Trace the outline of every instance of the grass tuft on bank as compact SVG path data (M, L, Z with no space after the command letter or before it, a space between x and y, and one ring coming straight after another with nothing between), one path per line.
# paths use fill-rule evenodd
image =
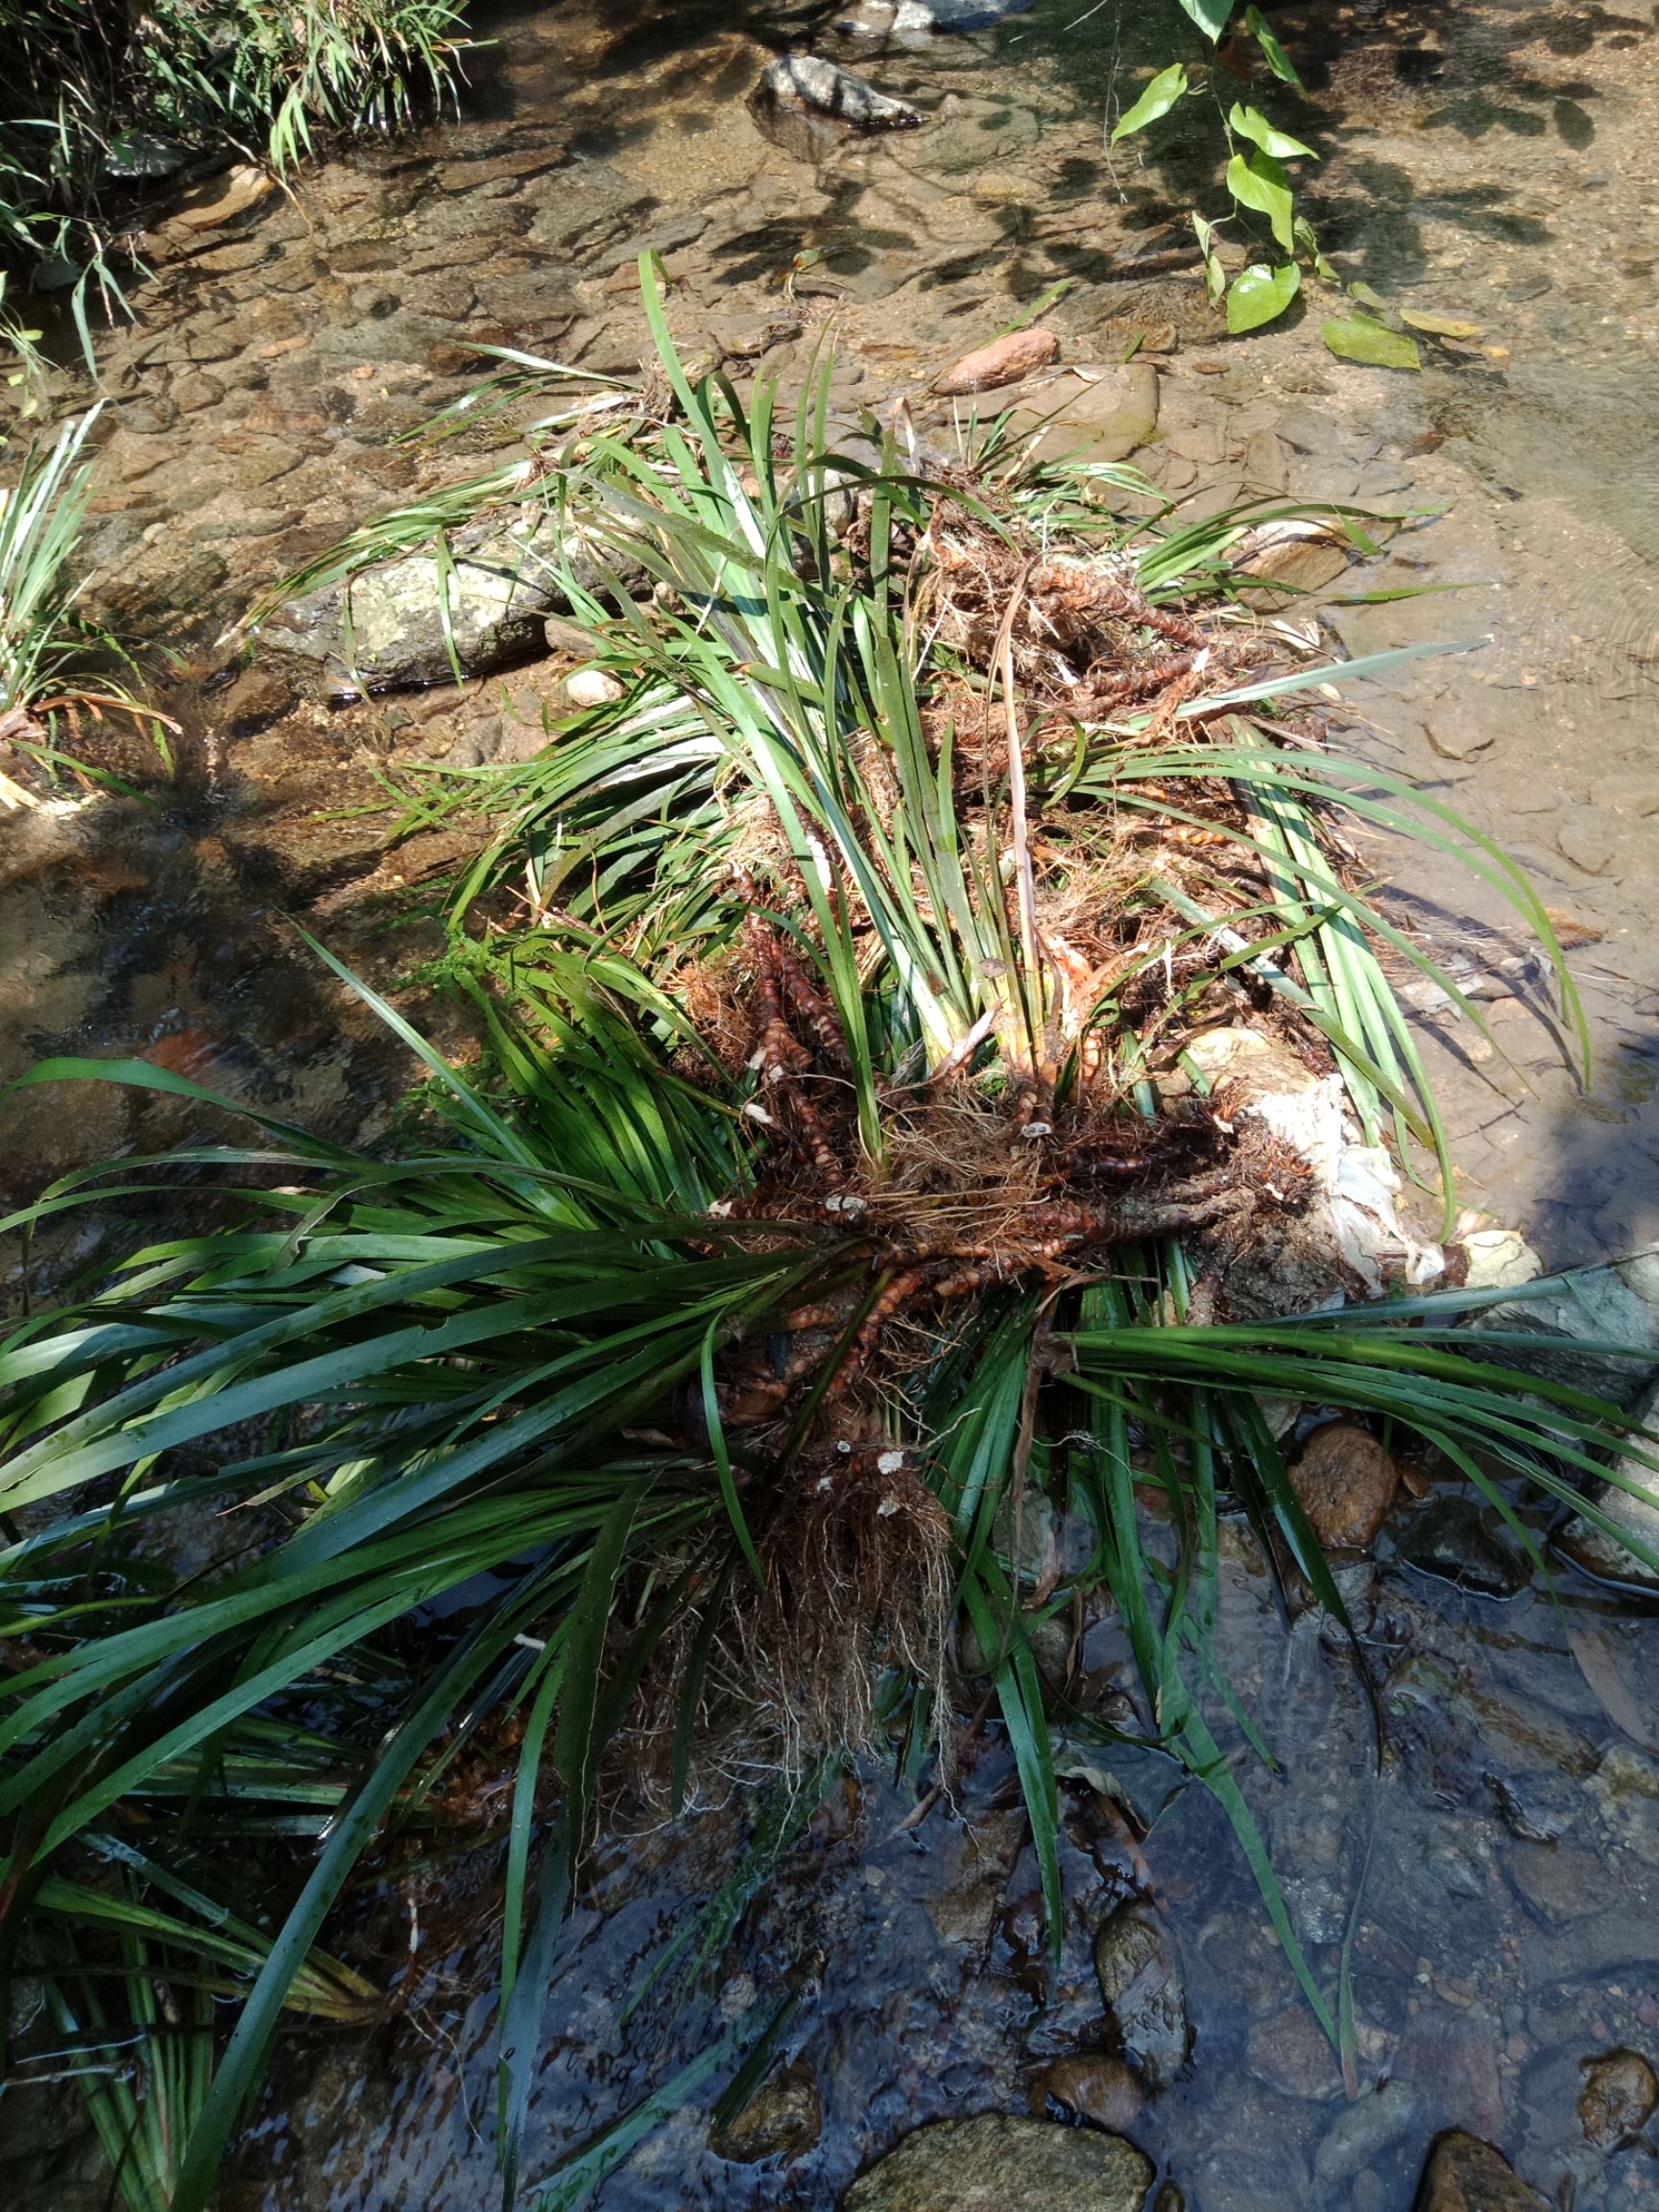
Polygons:
M287 169L327 136L396 128L451 94L463 42L463 0L0 0L0 266L39 295L64 294L89 359L93 314L123 311L147 200L169 179L183 180L233 153Z
M685 374L645 270L662 366L649 390L547 456L538 493L610 564L606 587L569 594L626 696L556 726L541 760L494 786L498 833L461 898L445 974L476 1009L484 1055L463 1074L363 984L355 986L427 1067L424 1118L378 1153L352 1153L254 1114L219 1142L68 1179L14 1225L40 1231L154 1190L211 1210L17 1320L2 1349L0 1915L11 1975L106 1992L74 2048L151 2050L146 1991L183 1973L173 1938L118 1915L234 1892L210 1991L238 2001L226 2033L187 1996L189 2080L127 2075L105 2138L166 2144L168 2212L204 2212L286 2008L355 2003L336 1962L350 1892L397 1884L414 1845L482 1852L501 1918L499 2149L511 2194L520 2175L547 1986L596 1826L729 1795L761 1767L798 1802L858 1750L880 1751L941 1808L964 1728L1000 1726L1020 1770L1053 1935L1060 1932L1060 1798L1051 1734L1158 1753L1214 1791L1232 1821L1310 2007L1335 2042L1352 2013L1298 1950L1249 1802L1250 1724L1215 1659L1224 1519L1247 1521L1286 1587L1347 1618L1288 1472L1276 1404L1337 1408L1438 1454L1513 1522L1512 1482L1572 1505L1631 1427L1618 1409L1528 1370L1524 1337L1479 1325L1488 1295L1413 1289L1290 1313L1243 1295L1239 1267L1294 1249L1316 1210L1309 1166L1229 1094L1174 1083L1190 1042L1219 1021L1267 1032L1345 1091L1354 1125L1431 1172L1444 1144L1389 975L1422 956L1368 893L1353 830L1369 822L1459 847L1549 935L1525 880L1444 809L1335 757L1301 706L1331 672L1230 600L1214 526L1189 540L1113 516L1119 478L927 471L890 440L876 465L832 457L821 383L785 429L770 394ZM1133 1649L1133 1728L1093 1724L1039 1669L1039 1629L1092 1605L1115 1605ZM1022 1514L1070 1510L1094 1536L1075 1575L1035 1575L1019 1541ZM157 1066L49 1064L33 1080L124 1080L238 1112ZM66 1918L64 1884L102 1902Z

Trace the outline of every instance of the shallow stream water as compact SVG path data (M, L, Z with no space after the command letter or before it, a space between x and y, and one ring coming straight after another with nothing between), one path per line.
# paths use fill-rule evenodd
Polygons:
M1306 7L1274 14L1310 87L1275 110L1327 156L1308 197L1326 252L1394 302L1479 324L1481 337L1411 377L1340 365L1319 346L1320 311L1229 344L1177 254L1190 204L1219 204L1212 172L1105 145L1106 103L1172 49L1170 23L1045 0L981 34L882 48L841 38L831 18L593 6L486 12L460 117L418 139L337 161L203 242L162 225L137 326L108 343L94 549L99 606L177 650L180 775L106 737L106 761L139 786L10 824L0 878L0 1073L50 1049L137 1051L349 1137L376 1134L405 1074L397 1055L293 942L292 914L380 979L419 958L430 926L382 927L458 850L440 829L388 852L387 773L516 757L538 743L554 662L468 686L334 709L257 686L213 687L222 634L260 587L369 514L485 463L483 452L396 442L468 381L462 341L486 336L599 371L632 373L645 349L632 269L641 247L663 252L683 344L797 378L828 329L841 406L883 408L1070 277L1050 316L1069 360L1151 359L1161 378L1160 435L1135 464L1196 510L1258 491L1444 512L1327 595L1448 586L1426 596L1324 608L1348 650L1490 633L1479 655L1421 662L1355 696L1358 745L1424 784L1514 852L1574 931L1596 1058L1588 1081L1571 1069L1498 903L1453 868L1414 854L1394 886L1440 949L1479 976L1495 1040L1425 1030L1471 1204L1519 1226L1551 1263L1600 1258L1659 1236L1659 71L1654 18L1591 6ZM1349 1592L1389 1726L1383 1768L1353 1666L1310 1616L1286 1625L1247 1536L1236 1538L1219 1656L1280 1764L1241 1767L1316 1976L1334 2001L1348 1938L1356 2067L1349 2088L1295 1989L1236 1841L1209 1797L1153 1763L1125 1776L1127 1813L1082 1777L1065 1782L1070 1932L1061 1967L1047 1966L1014 1772L994 1737L949 1806L901 1832L909 1800L875 1775L831 1796L702 1987L664 1984L622 2032L620 2010L656 1951L734 1870L743 1830L735 1809L605 1846L568 1937L547 2021L526 2172L533 2192L563 2155L799 1974L807 1991L783 2041L822 2104L821 2138L794 2161L733 2162L709 2149L703 2091L603 2186L605 2208L831 2204L863 2163L926 2117L1026 2106L1041 2067L1099 2044L1089 1932L1132 1883L1146 1883L1177 1936L1196 2034L1192 2068L1127 2128L1201 2212L1407 2212L1429 2139L1454 2124L1496 2139L1562 2209L1659 2204L1659 2160L1588 2145L1575 2111L1586 2060L1623 2045L1659 2056L1659 1619L1580 1584L1483 1596L1404 1560L1433 1496L1404 1508ZM392 2000L380 2030L291 2044L226 2200L241 2212L469 2212L494 2200L492 1887L474 1868L374 1923ZM921 130L793 152L759 132L745 101L768 50L794 43L836 56L923 110ZM2 1169L12 1194L119 1144L177 1142L181 1110L39 1093L12 1109ZM47 2145L12 2168L30 2205L98 2202L91 2168ZM1091 1699L1126 1695L1123 1657L1104 1625L1085 1641Z

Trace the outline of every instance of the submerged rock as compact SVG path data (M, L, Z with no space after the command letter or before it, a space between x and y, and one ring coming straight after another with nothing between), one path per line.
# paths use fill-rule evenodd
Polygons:
M1650 1590L1659 1590L1659 1571L1637 1555L1615 1534L1602 1529L1581 1513L1570 1519L1556 1540L1559 1551L1595 1578ZM1627 1455L1617 1462L1617 1475L1638 1486L1643 1495L1637 1497L1608 1481L1598 1485L1596 1501L1599 1510L1619 1531L1626 1534L1659 1558L1659 1469ZM1646 1450L1659 1457L1659 1386L1650 1387L1633 1409L1642 1423Z
M726 2128L710 2134L710 2147L719 2157L737 2163L751 2163L776 2156L797 2158L815 2146L823 2129L822 2101L816 2078L809 2066L796 2063L761 2083Z
M1392 2061L1392 2081L1412 2088L1451 2125L1483 2138L1497 2134L1504 2124L1505 2101L1499 2056L1503 2033L1498 2019L1479 2004L1464 2007L1426 2001L1408 2017Z
M1251 2075L1282 2094L1306 2101L1324 2101L1341 2094L1341 2072L1329 2041L1306 2005L1295 2003L1252 2027L1246 2048L1246 2064Z
M1493 1794L1499 1815L1511 1835L1524 1841L1554 1843L1567 1832L1578 1815L1582 1791L1559 1772L1539 1771L1502 1775L1488 1771L1484 1778Z
M1328 1549L1365 1549L1375 1541L1395 1496L1400 1475L1391 1455L1370 1431L1352 1421L1335 1421L1316 1430L1289 1473L1291 1483L1322 1546Z
M1415 2091L1400 2080L1387 2080L1344 2108L1336 2117L1314 2153L1314 2177L1329 2189L1350 2179L1417 2125L1421 2103Z
M287 603L267 620L259 634L262 649L288 661L296 675L325 690L393 687L452 681L456 661L465 675L484 674L545 650L544 616L567 606L565 572L587 590L603 589L608 576L583 533L570 520L532 502L486 517L451 535L445 624L444 572L434 550L414 552L364 570L349 582L328 585Z
M1594 1851L1554 1842L1521 1842L1508 1854L1506 1864L1517 1890L1542 1918L1556 1926L1610 1910L1619 1903L1620 1885Z
M1057 2057L1027 2080L1027 2096L1032 2111L1040 2117L1047 2113L1050 2101L1096 2126L1118 2131L1134 2125L1142 2105L1142 2087L1133 2070L1122 2061L1094 2055Z
M1234 551L1235 565L1260 582L1244 594L1246 603L1264 611L1274 611L1288 600L1319 590L1344 572L1355 553L1352 543L1327 524L1302 517L1277 517L1251 530Z
M1586 2140L1599 2149L1613 2150L1638 2136L1659 2104L1659 2080L1647 2060L1635 2051L1621 2048L1586 2065L1585 2084L1576 2107Z
M1441 2136L1435 2143L1422 2179L1413 2212L1550 2212L1545 2200L1519 2179L1506 2160L1492 2145L1458 2130Z
M1508 1600L1528 1585L1531 1570L1526 1557L1493 1529L1480 1508L1471 1499L1454 1496L1435 1500L1408 1522L1397 1538L1397 1555L1413 1568L1486 1597Z
M883 94L859 76L824 58L804 55L781 57L766 67L751 98L756 108L823 116L864 132L917 128L923 120L920 112L906 104Z
M1659 1866L1659 1763L1647 1752L1617 1743L1608 1748L1594 1773L1588 1778L1587 1789L1616 1840L1647 1864Z
M841 2212L1140 2212L1155 2172L1151 2161L1119 2135L992 2112L968 2120L936 2122L908 2135L850 2188L841 2200Z
M1168 2086L1186 2064L1190 2033L1184 1987L1172 1936L1150 1905L1137 1900L1120 1907L1103 1922L1094 1938L1094 1962L1102 1996L1125 2057L1154 2095Z

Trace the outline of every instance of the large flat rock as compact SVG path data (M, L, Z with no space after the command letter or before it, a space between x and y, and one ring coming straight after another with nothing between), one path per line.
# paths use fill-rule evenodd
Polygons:
M841 2200L841 2212L1140 2212L1155 2172L1151 2161L1121 2136L1091 2128L1074 2128L1041 2120L992 2113L966 2120L934 2123L911 2133L850 2188Z
M1115 366L1079 365L1029 393L1015 412L1013 428L1021 437L1040 433L1032 451L1045 460L1075 459L1109 463L1125 459L1155 435L1159 418L1159 376L1151 363L1134 361Z
M261 653L279 657L306 689L390 688L452 681L454 674L482 675L543 652L545 615L568 610L571 579L587 589L603 589L607 573L601 560L571 520L533 500L500 510L450 535L447 571L436 546L393 559L290 601L265 621L260 634Z

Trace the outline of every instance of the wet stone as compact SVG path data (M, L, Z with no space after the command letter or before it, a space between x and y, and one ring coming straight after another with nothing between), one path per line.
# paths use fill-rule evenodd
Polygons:
M1437 2139L1424 2174L1413 2212L1549 2212L1545 2200L1520 2180L1506 2159L1492 2145L1459 2130Z
M490 270L481 274L475 284L480 310L501 322L517 326L565 329L579 318L580 306L550 270L531 268L515 273L497 274Z
M1120 2131L1133 2126L1142 2107L1142 2092L1136 2075L1122 2061L1097 2056L1083 2055L1059 2057L1027 2079L1027 2098L1032 2112L1039 2117L1065 2117L1072 2115L1108 2129ZM1062 2107L1058 2115L1050 2110L1050 2105Z
M231 511L206 512L183 530L182 537L193 545L209 546L223 542L244 543L259 539L276 538L301 520L304 510L297 507L253 508L237 501ZM248 576L240 580L246 585Z
M1497 2133L1503 2122L1503 2103L1498 2053L1499 2029L1492 2016L1479 2007L1464 2007L1426 1999L1407 2022L1393 2062L1393 2077L1416 2090L1451 2123L1479 2134Z
M1155 2168L1142 2152L1118 2134L992 2113L966 2120L938 2122L910 2133L845 2193L839 2212L1141 2212Z
M1619 1540L1619 1534L1605 1531L1582 1515L1575 1515L1557 1539L1559 1549L1584 1571L1599 1579L1659 1591L1659 1571ZM1644 1494L1637 1497L1608 1482L1599 1486L1598 1507L1615 1527L1659 1557L1659 1474L1644 1461L1628 1455L1621 1460L1617 1472ZM1653 1387L1634 1408L1652 1451L1652 1439L1659 1439L1659 1386Z
M270 669L250 668L242 673L215 702L220 720L235 735L252 734L287 712L296 700L291 685Z
M605 582L574 535L567 536L557 518L533 507L454 533L453 567L447 578L448 622L436 555L415 554L383 564L355 578L349 595L349 626L345 590L332 585L289 603L266 623L266 647L289 656L331 685L363 681L386 685L446 681L452 674L451 646L463 668L482 674L543 648L542 618L560 602L556 577L560 563L566 558L591 589Z
M1252 2028L1247 2046L1246 2062L1252 2075L1280 2093L1302 2100L1320 2101L1335 2097L1342 2088L1341 2076L1329 2041L1305 2005L1294 2004Z
M365 274L403 267L407 245L402 238L357 236L326 248L327 266L338 275Z
M1487 1309L1480 1327L1535 1337L1537 1346L1504 1346L1503 1360L1628 1407L1639 1398L1659 1365L1659 1318L1612 1267L1575 1273L1549 1295ZM1564 1346L1565 1337L1623 1348L1622 1356Z
M295 447L274 442L247 445L228 457L227 469L231 480L243 491L252 491L276 481L298 467L302 455Z
M985 1876L962 1886L948 1888L926 1900L926 1909L940 1936L946 1942L961 1942L982 1951L990 1939L1002 1898L1002 1886L996 1878Z
M1659 1866L1659 1761L1628 1745L1616 1743L1606 1753L1586 1785L1608 1827L1621 1843L1647 1864Z
M1323 534L1286 538L1269 546L1247 564L1247 573L1262 581L1251 589L1247 603L1267 611L1278 607L1289 599L1320 590L1343 574L1351 562L1348 546Z
M1586 2065L1584 2086L1576 2107L1586 2140L1599 2149L1613 2150L1638 2136L1659 2104L1659 2080L1647 2059L1634 2051L1623 2048Z
M659 204L654 196L602 164L579 165L561 176L559 193L539 208L530 231L533 238L556 249L565 249L585 261L641 228ZM469 202L468 206L475 218L481 212Z
M1437 1499L1407 1522L1395 1540L1399 1557L1413 1568L1477 1594L1500 1599L1511 1599L1529 1584L1531 1568L1524 1555L1493 1529L1483 1512L1472 1500L1456 1497Z
M411 241L407 258L398 264L411 274L420 275L456 268L472 269L500 252L500 242L497 236L484 230L439 237L427 237L421 244Z
M1152 438L1158 424L1160 401L1158 371L1149 363L1136 361L1114 367L1082 366L1041 387L1016 412L1012 428L1016 436L1036 436L1032 450L1034 457L1052 460L1073 457L1107 462L1124 459Z
M1581 1795L1579 1789L1560 1773L1539 1772L1502 1776L1489 1773L1485 1778L1501 1818L1511 1834L1522 1840L1545 1843L1556 1842L1572 1825L1579 1811Z
M249 334L233 322L228 322L216 327L198 325L192 327L185 342L185 357L194 365L213 364L230 359L241 351Z
M429 272L412 290L411 306L421 313L446 321L462 321L471 313L477 298L473 278L464 271Z
M823 2123L822 2101L816 2078L810 2066L797 2063L761 2084L725 2129L710 2134L710 2147L719 2157L737 2163L752 2163L774 2157L796 2158L812 2149L819 2140Z
M1332 1422L1313 1432L1290 1473L1291 1482L1320 1542L1327 1549L1364 1549L1375 1541L1394 1498L1400 1476L1390 1454L1370 1431L1350 1421Z
M1605 875L1612 870L1618 852L1618 838L1611 826L1600 820L1570 818L1556 830L1555 840L1558 850L1580 870L1592 876Z
M1286 1797L1273 1808L1270 1834L1272 1856L1298 1936L1304 1943L1318 1945L1340 1940L1347 1927L1352 1899L1353 1868L1346 1829L1346 1808L1334 1794Z
M188 413L218 405L226 397L226 386L216 377L204 372L175 378L170 388L171 397L180 412Z
M1103 1922L1094 1938L1094 1957L1101 1994L1123 2055L1154 2095L1169 2085L1186 2064L1190 2035L1185 1994L1172 1936L1149 1904L1134 1902L1121 1907Z
M172 429L179 420L180 406L170 396L157 394L121 406L119 413L119 428L141 437L156 435Z
M1517 1889L1542 1917L1555 1924L1581 1918L1609 1909L1618 1899L1619 1887L1594 1852L1554 1843L1519 1843L1508 1853L1506 1863Z
M1347 2106L1333 2122L1314 2154L1315 2178L1329 2189L1347 2179L1417 2127L1421 2105L1416 2092L1401 2080L1389 2080Z

